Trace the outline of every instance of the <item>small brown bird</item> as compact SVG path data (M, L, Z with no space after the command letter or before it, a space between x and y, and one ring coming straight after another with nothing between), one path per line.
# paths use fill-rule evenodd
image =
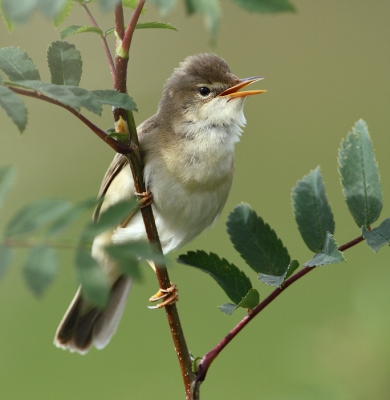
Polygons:
M226 62L216 54L200 54L186 58L172 74L166 83L156 114L141 124L137 130L145 166L144 175L146 186L153 196L153 210L164 254L175 250L186 244L215 222L219 217L228 197L234 174L234 146L239 140L246 121L243 112L244 101L248 96L262 93L266 90L238 91L244 87L263 78L257 76L241 80L231 72ZM113 231L108 231L96 237L92 247L92 255L106 272L112 285L109 306L104 310L99 310L83 298L80 287L56 332L55 343L58 347L85 354L93 344L98 349L105 347L116 330L122 315L131 284L131 279L123 275L116 264L103 249L108 245L147 238L142 218L138 211L125 227L119 227ZM135 195L133 178L125 157L118 153L105 174L98 197L105 196L100 213L117 202Z

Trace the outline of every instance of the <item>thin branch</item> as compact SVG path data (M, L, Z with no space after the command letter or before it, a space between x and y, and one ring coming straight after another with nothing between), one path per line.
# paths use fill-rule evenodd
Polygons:
M290 286L315 268L316 267L305 267L297 273L293 275L283 283L281 287L276 289L266 298L240 321L228 334L225 338L222 339L220 343L204 356L198 366L197 377L194 386L197 387L204 381L209 368L213 361L219 354L236 335L257 315L268 305ZM364 240L363 236L359 236L351 241L337 248L341 251L349 249Z
M139 1L132 15L128 25L125 32L122 42L122 48L125 53L128 53L130 48L131 43L134 31L135 31L136 25L138 21L145 3L145 0L139 0Z
M74 115L86 125L101 139L117 152L123 154L128 154L133 151L131 148L119 142L112 138L108 137L106 132L99 128L83 115L79 112L73 108L38 92L28 90L15 87L7 86L11 90L21 95L45 101L58 106L62 107L70 112Z
M122 52L117 50L121 50L121 44L123 39L124 33L124 24L123 7L121 2L118 2L114 9L116 40L117 38L115 61L116 68L116 72L114 82L114 89L122 93L127 93L127 75L128 57L122 57ZM118 108L114 108L113 113L115 122L117 122L121 116L127 122L127 116L125 110Z
M114 11L115 25L115 30L118 37L122 40L123 40L125 30L124 29L124 19L123 8L122 4L118 2L118 3L115 7Z
M115 16L117 44L116 49L116 74L114 84L115 89L123 93L127 93L127 83L126 79L129 51L135 27L141 13L145 0L139 0L137 5L131 17L128 27L124 30L123 7L120 1L116 6L114 12ZM180 366L186 394L186 400L193 400L197 398L192 395L192 386L195 379L195 375L192 371L192 363L191 359L184 335L176 305L174 304L164 307L167 317L172 337ZM136 128L132 112L121 109L114 109L114 120L117 122L120 116L127 121L129 129L129 137L131 145L134 151L127 155L134 180L135 190L140 193L147 191L144 180L144 176L143 172L144 166L140 150ZM162 249L158 234L156 225L151 206L148 206L141 209L141 211L148 239L155 251L162 254ZM156 275L161 289L165 289L169 288L171 284L165 263L159 263L155 265Z
M113 81L115 81L116 70L107 41L105 35L104 35L100 38L102 38L102 42L103 46L109 65ZM90 20L93 25L94 26L99 28L99 27L96 21L85 3L83 3L82 6L87 14Z
M362 235L358 237L345 244L340 246L338 249L339 251L343 251L348 249L363 241L364 241L364 237Z

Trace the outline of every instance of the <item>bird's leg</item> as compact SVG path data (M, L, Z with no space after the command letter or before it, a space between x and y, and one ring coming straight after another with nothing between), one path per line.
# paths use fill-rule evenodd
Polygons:
M153 202L153 197L152 192L148 191L144 192L140 192L142 193L134 192L137 197L138 201L138 208L137 208L131 212L128 216L120 225L121 229L122 228L126 227L129 223L130 221L139 209L147 206L152 204Z
M135 192L136 197L137 196L140 206L140 208L142 208L150 205L153 204L153 193L148 190L144 192Z
M167 289L162 289L160 288L158 292L149 299L150 302L155 302L164 299L163 301L155 306L148 306L149 309L157 309L162 308L168 305L171 305L177 302L179 298L178 294L178 290L176 284L171 284L171 286Z
M178 296L178 292L177 285L171 283L170 287L166 289L162 289L160 288L157 293L150 297L149 301L151 302L155 302L164 299L163 301L155 306L148 306L149 309L159 309L164 307L168 305L171 305L177 302L179 298ZM153 262L152 261L148 261L149 264L153 269L155 272L155 266Z

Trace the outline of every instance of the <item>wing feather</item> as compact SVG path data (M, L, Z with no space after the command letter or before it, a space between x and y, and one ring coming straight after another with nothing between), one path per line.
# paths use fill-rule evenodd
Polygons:
M117 153L114 158L106 172L101 184L98 195L98 199L102 199L106 193L109 187L115 178L123 168L125 166L128 164L128 160L124 155ZM95 209L93 215L93 220L95 221L98 219L102 203L101 201Z

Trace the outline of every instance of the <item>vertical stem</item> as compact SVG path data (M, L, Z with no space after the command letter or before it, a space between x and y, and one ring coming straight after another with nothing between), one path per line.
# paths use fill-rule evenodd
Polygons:
M116 58L116 73L115 77L114 88L120 92L127 93L127 84L126 77L130 46L135 28L145 2L145 0L139 0L126 29L124 27L123 8L120 1L115 8L115 16L117 43ZM180 366L186 394L186 399L190 400L194 399L191 393L191 386L195 380L195 375L192 371L192 363L191 359L184 335L176 305L174 304L165 307L165 309L171 333ZM121 115L128 123L131 147L134 151L127 155L132 172L136 192L142 193L147 191L143 177L143 169L144 167L135 124L132 112L121 109L114 109L114 117L116 122ZM147 235L149 241L156 252L162 253L162 249L157 230L151 205L141 209L141 212ZM165 263L155 263L156 275L161 289L165 289L170 288L171 284Z
M105 36L102 36L102 41L103 45L109 65L111 74L113 81L115 81L115 66L109 49L107 41ZM95 27L99 27L96 21L89 10L86 4L83 3L82 6L87 14L91 22Z

